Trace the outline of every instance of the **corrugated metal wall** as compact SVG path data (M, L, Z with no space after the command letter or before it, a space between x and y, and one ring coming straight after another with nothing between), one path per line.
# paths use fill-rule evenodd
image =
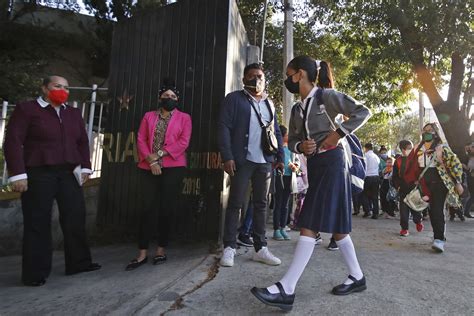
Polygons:
M136 231L137 216L142 206L136 192L138 180L136 145L136 134L141 120L145 112L156 109L158 91L163 78L170 76L176 78L177 87L181 92L181 100L184 105L184 111L192 115L193 129L191 142L188 152L189 173L183 182L183 186L180 212L176 216L172 231L184 237L198 236L212 238L217 237L220 225L223 176L216 141L216 124L220 103L226 93L241 86L242 71L246 61L247 37L234 0L185 0L156 10L145 12L117 25L113 37L110 82L110 104L108 108L104 152L98 219L99 226L130 231Z

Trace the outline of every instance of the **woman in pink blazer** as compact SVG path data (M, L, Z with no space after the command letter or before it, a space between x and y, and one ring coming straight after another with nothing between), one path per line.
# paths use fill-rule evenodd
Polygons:
M187 164L186 157L186 151L190 141L192 126L190 115L182 112L177 108L179 93L174 84L166 80L159 92L159 105L158 110L145 113L139 128L137 141L139 158L138 168L140 169L140 188L139 193L144 204L140 218L138 238L139 255L126 266L127 271L136 269L148 261L148 253L149 242L153 235L157 234L158 246L153 258L153 265L164 263L167 259L165 248L168 244L169 222L169 215L175 212ZM154 222L156 212L158 215L158 227L155 233Z

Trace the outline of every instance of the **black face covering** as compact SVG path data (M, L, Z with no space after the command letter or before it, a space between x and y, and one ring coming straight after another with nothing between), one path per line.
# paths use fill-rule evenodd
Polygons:
M165 99L160 99L159 104L159 106L170 112L171 111L178 107L178 101L174 100L170 98L163 98Z
M293 75L289 76L288 77L284 82L285 86L290 93L295 94L299 93L299 82L296 82L296 83L292 81L292 77Z

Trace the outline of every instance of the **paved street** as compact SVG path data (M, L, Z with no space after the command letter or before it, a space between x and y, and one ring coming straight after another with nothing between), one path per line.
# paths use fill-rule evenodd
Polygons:
M169 262L160 266L148 265L132 272L123 272L124 264L134 256L134 245L111 246L94 249L94 257L105 266L101 271L68 277L63 276L62 253L55 253L54 272L44 287L38 288L21 287L19 281L21 257L0 257L1 270L0 275L0 310L2 315L108 315L160 315L235 315L282 314L278 309L266 307L254 298L248 290L253 286L268 286L280 278L289 265L298 233L291 232L292 241L283 242L269 241L269 248L284 261L281 266L271 267L251 261L251 249L239 249L234 268L217 268L215 255L210 254L208 245L179 245L169 251ZM398 237L399 226L397 219L363 219L357 216L353 223L354 231L352 235L360 262L368 281L368 291L344 297L337 297L330 294L331 288L344 280L347 274L346 268L338 251L328 251L325 247L329 240L328 235L323 235L323 245L317 247L297 289L294 309L289 315L474 315L474 220L448 222L446 251L443 255L431 252L431 227L427 222L425 232L419 233L413 230L408 238Z

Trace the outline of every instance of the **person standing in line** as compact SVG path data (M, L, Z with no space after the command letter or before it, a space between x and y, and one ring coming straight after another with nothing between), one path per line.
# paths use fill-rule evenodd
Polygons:
M396 160L393 170L393 183L395 187L399 192L399 200L400 222L401 229L400 232L400 236L405 237L409 236L409 215L411 214L417 230L419 232L423 231L424 227L422 220L422 214L423 213L411 210L404 200L406 196L415 186L414 184L409 184L406 178L407 164L408 157L413 148L412 142L408 140L401 140L399 143L399 147L402 153Z
M385 167L382 171L382 182L380 188L380 197L381 211L386 214L386 218L394 218L395 216L396 202L388 199L387 200L387 195L392 184L393 170L394 159L391 157L387 157L385 161Z
M138 246L139 252L138 256L130 261L125 270L130 271L140 267L148 261L148 254L149 243L156 230L158 246L151 262L155 265L167 262L166 248L169 242L170 216L176 213L183 180L187 167L186 152L190 141L192 129L192 121L190 115L179 110L179 93L172 79L166 78L158 94L158 109L145 113L138 130L137 143L139 158L138 166L140 174L140 198L144 204L140 217L138 233ZM156 218L158 218L158 227L155 229Z
M275 184L276 188L275 199L275 206L273 212L273 226L274 230L273 239L281 241L282 240L292 240L285 230L288 217L289 209L289 201L293 191L297 191L296 185L296 175L299 165L299 161L296 161L295 155L288 148L288 131L286 127L280 124L280 130L283 138L284 158L284 168L283 172L277 169L276 171L276 179Z
M372 213L372 219L377 219L379 211L379 203L378 199L379 195L379 187L380 183L379 170L380 159L373 151L373 146L370 142L364 145L366 161L366 168L367 168L365 181L364 182L364 190L362 193L362 202L364 213L363 217L365 218L370 216Z
M464 206L464 213L465 217L470 218L474 218L470 213L472 206L474 203L474 142L465 147L466 153L468 157L465 166L468 190L470 195Z
M316 243L316 237L319 232L333 233L350 274L346 280L331 291L335 295L345 295L366 290L366 280L358 262L353 243L349 235L351 228L351 181L345 158L344 150L339 144L340 140L363 125L371 115L368 109L348 96L333 89L333 81L330 67L327 62L315 60L307 56L297 56L287 66L285 85L290 93L301 95L302 101L294 105L291 115L289 130L289 148L295 153L304 153L308 158L308 172L309 186L299 219L300 235L291 264L281 280L268 288L252 288L251 293L263 303L271 306L275 306L287 311L292 309L295 297L295 287L311 257ZM332 130L331 123L338 113L349 117L337 130Z
M272 254L268 248L265 236L266 212L272 167L272 163L276 162L276 169L283 170L283 150L281 133L277 121L276 112L272 102L265 93L265 77L264 70L261 64L255 63L248 65L244 68L243 79L244 89L229 93L222 102L218 125L218 144L224 165L224 170L231 178L229 199L225 215L224 246L223 254L220 260L220 265L226 267L233 267L236 246L237 228L240 210L245 201L246 194L250 180L252 183L253 220L252 233L254 250L253 260L270 265L281 265L281 260ZM274 131L278 144L278 154L269 154L263 151L262 142L262 129L261 122Z
M17 104L9 121L5 137L4 152L11 184L13 191L21 193L23 220L22 283L28 286L43 286L52 269L52 257L51 216L53 201L57 201L59 212L59 219L64 239L65 274L69 275L101 269L101 265L92 262L90 250L87 242L85 226L86 210L82 184L86 182L92 174L88 139L80 110L65 105L69 95L68 81L60 76L49 76L44 79L41 87L42 96L35 100Z

